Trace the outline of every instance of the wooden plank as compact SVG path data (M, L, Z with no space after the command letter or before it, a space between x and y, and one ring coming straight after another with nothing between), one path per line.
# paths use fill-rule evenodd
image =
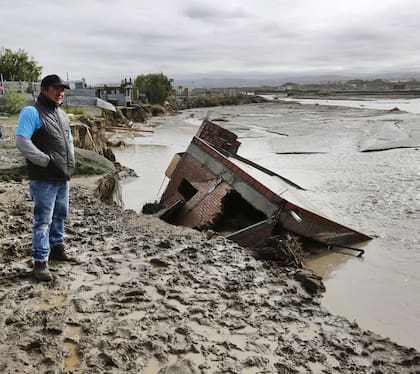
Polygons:
M141 132L154 133L154 130L139 129L135 128L131 128L112 126L101 126L100 129L120 131L124 131Z

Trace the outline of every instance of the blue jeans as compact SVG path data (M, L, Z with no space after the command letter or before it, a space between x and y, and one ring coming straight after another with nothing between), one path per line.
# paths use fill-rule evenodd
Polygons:
M48 261L50 246L64 245L64 221L68 213L69 199L69 181L52 181L30 180L30 191L31 197L34 202L34 220L32 234L33 257L35 261Z

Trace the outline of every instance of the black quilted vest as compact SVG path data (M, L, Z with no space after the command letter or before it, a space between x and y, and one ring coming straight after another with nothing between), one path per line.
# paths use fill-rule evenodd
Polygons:
M36 165L27 159L29 178L33 180L69 180L74 171L74 161L69 142L70 120L64 111L57 107L54 102L42 94L40 94L34 106L37 110L41 119L41 126L33 135L31 139L35 146L43 152L50 156L50 161L47 167L43 167Z

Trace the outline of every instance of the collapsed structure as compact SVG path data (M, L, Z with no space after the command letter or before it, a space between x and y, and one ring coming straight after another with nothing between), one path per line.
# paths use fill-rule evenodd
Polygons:
M297 193L300 187L291 181L264 167L238 155L240 144L235 134L206 119L184 153L176 154L165 173L171 179L161 198L159 216L168 223L185 226L201 230L211 229L244 246L254 248L265 247L268 238L287 231L328 246L341 246L370 240L370 237L329 219L315 209Z

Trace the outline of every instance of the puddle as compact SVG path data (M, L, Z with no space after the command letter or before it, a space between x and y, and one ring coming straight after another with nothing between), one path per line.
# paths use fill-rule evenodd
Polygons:
M38 310L42 310L44 311L49 310L56 307L59 307L70 304L67 298L67 295L59 294L61 295L55 295L52 300L53 301L46 302L48 301L43 301L39 303L38 308Z
M81 333L81 326L77 324L68 324L68 326L66 336L69 337L79 337Z
M80 340L81 332L81 326L76 323L68 323L67 327L64 334L64 340L63 345L67 352L64 358L64 371L68 371L72 370L73 373L82 373L82 370L73 370L82 363L81 357L78 351L78 341ZM38 304L38 310L47 311L57 307L61 307L70 305L70 301L67 294L50 295L51 301L45 301L48 297L48 293L44 292L43 301ZM73 306L73 310L71 313L71 317L73 320L77 320L78 315Z
M81 326L76 323L69 323L67 328L65 334L63 345L67 352L64 359L64 371L70 371L70 370L74 373L82 373L82 370L73 370L82 363L81 357L78 351L78 342L80 338L81 332ZM48 302L44 301L40 302L38 306L38 310L47 311L57 307L68 306L70 302L67 295L62 294L58 294L53 297L51 301ZM75 310L71 313L72 319L77 319L77 314Z
M68 353L64 359L64 371L68 371L72 370L73 373L82 373L82 370L73 370L78 367L81 363L81 357L79 353L77 348L78 344L70 340L65 340L64 343L64 347L67 349Z
M81 326L76 323L69 323L67 328L65 332L65 338L63 344L67 351L67 353L64 359L64 371L68 371L72 370L73 373L82 373L82 370L76 368L83 362L78 350L78 343L80 339L82 331L81 330ZM72 314L76 317L76 311Z

